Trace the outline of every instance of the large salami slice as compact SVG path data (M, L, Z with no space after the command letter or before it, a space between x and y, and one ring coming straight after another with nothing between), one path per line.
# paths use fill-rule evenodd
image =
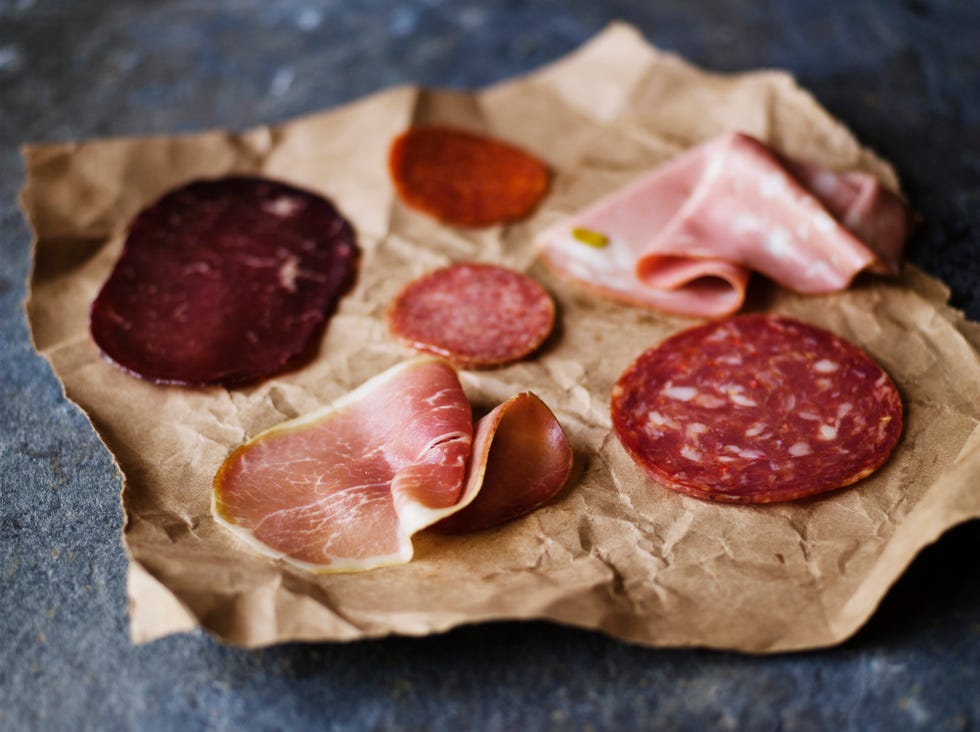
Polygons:
M612 393L612 424L622 444L639 465L665 486L702 499L733 502L762 503L793 500L850 485L880 468L895 447L902 431L902 405L897 389L885 371L856 346L825 330L783 316L751 315L714 322L682 331L641 355L622 375Z
M94 341L110 360L132 373L157 382L190 385L237 384L273 374L307 349L351 280L358 253L353 230L330 202L315 194L285 184L259 178L233 177L193 182L167 194L137 215L130 228L123 253L92 307L90 325Z
M462 368L484 368L502 365L527 356L541 345L552 330L555 314L554 304L549 294L529 277L500 266L477 263L458 263L432 272L406 286L388 308L387 317L392 334L415 349L443 356Z
M544 164L526 152L504 142L450 127L431 125L412 128L393 141L389 157L389 168L397 191L404 202L448 224L463 227L481 227L510 222L526 217L535 209L547 191L549 183L548 171Z

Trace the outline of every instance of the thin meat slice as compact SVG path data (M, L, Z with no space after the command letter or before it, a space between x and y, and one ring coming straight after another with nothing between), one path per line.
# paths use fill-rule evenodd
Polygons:
M398 194L405 203L434 217L444 223L461 227L482 227L519 220L533 212L547 191L549 183L548 171L544 164L523 150L498 140L451 127L429 125L410 128L393 142L389 156L389 169Z
M409 562L413 555L412 535L437 523L441 532L480 530L526 514L555 495L569 479L573 452L553 413L533 393L522 393L508 400L478 422L474 439L470 408L453 367L445 360L423 357L386 371L326 408L267 430L234 451L215 474L211 510L217 521L261 553L285 561L304 570L321 573L352 572Z
M758 271L791 289L805 293L822 293L843 289L859 271L897 272L909 224L903 203L874 178L861 172L839 173L785 158L747 135L731 133L699 146L542 233L538 240L543 260L559 273L613 298L681 314L706 317L728 315L742 306L750 270Z
M698 498L730 502L763 503L792 500L848 486L876 471L890 456L902 432L902 405L897 389L885 371L861 350L834 334L787 317L753 315L718 321L680 332L640 356L623 374L613 389L611 409L613 429L626 450L642 468L667 487Z
M348 572L407 562L413 555L411 535L455 511L461 499L472 438L471 409L452 366L442 360L422 358L388 370L326 408L263 432L235 451L220 468L214 480L213 513L217 521L262 552L308 570L319 572Z
M523 358L538 349L549 335L554 325L555 307L552 299L542 287L529 277L500 266L476 263L458 263L435 271L407 285L389 306L387 316L390 331L395 337L418 350L443 356L462 368L484 368L503 365Z
M573 464L573 450L555 416L539 397L530 392L524 392L506 401L477 422L465 494L475 496L470 503L434 526L435 531L454 533L486 529L525 515L554 497L569 479Z
M871 268L887 273L888 267L878 254L833 216L834 210L845 218L859 194L838 174L806 166L807 178L801 182L782 163L782 159L763 144L746 135L736 133L721 138L706 152L698 183L670 221L648 245L636 263L637 275L647 283L656 284L662 257L722 258L763 274L790 289L809 294L832 292L845 288L859 271ZM880 189L876 180L867 174L851 173L851 179L859 178ZM811 182L815 189L807 191L802 182ZM824 202L829 199L833 204L833 211ZM827 184L818 176L824 173Z
M171 192L141 212L131 224L122 254L91 308L90 327L94 342L111 361L133 374L158 382L191 385L232 385L268 376L288 365L311 345L353 277L358 254L353 229L329 201L314 193L262 178L231 177L215 180L193 182Z

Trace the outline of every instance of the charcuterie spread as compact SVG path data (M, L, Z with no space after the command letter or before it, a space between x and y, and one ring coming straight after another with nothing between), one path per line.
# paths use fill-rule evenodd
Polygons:
M612 427L625 449L642 468L667 487L698 498L730 502L763 503L792 500L848 486L871 474L887 460L902 433L902 403L897 389L885 371L855 346L827 331L783 316L745 315L686 329L643 353L621 376L611 394Z
M443 356L462 368L483 368L502 365L523 358L539 348L551 332L555 316L555 307L552 298L542 287L529 277L500 266L480 263L459 263L434 271L407 285L386 310L389 328L394 336L415 349Z
M871 176L861 172L838 173L784 157L746 134L730 133L700 145L544 231L537 239L542 258L557 273L603 295L629 303L696 317L717 317L731 314L742 306L751 270L759 272L788 288L804 294L826 293L844 289L860 270L897 274L909 223L903 202Z
M262 552L315 572L351 572L410 561L413 534L429 526L448 533L489 528L543 504L567 482L573 463L572 449L552 412L532 393L519 394L493 410L473 429L469 404L453 367L487 368L515 362L538 350L553 329L556 306L547 291L524 274L490 263L460 261L408 283L385 310L390 333L413 349L435 355L393 367L328 407L261 433L231 454L214 478L213 510L216 520ZM690 314L716 316L740 308L752 268L802 293L841 290L861 270L896 272L906 228L903 204L868 175L835 173L785 158L737 132L703 145L544 233L541 255L553 268L614 297ZM622 376L612 393L612 424L623 446L644 469L672 489L710 500L762 503L795 499L852 484L884 463L902 431L901 401L888 376L860 351L825 331L783 318L754 315L691 329L644 353ZM190 183L147 208L133 221L123 255L92 307L91 332L106 356L134 373L161 382L229 385L274 373L308 345L350 277L357 252L352 229L327 200L284 184L252 177ZM547 172L535 159L504 144L442 127L420 127L402 134L391 147L390 170L403 199L450 224L475 227L527 215L547 188Z
M534 210L548 190L549 176L544 164L526 152L502 141L456 128L434 125L412 127L396 139L390 148L389 169L398 194L405 203L434 217L444 223L461 227L483 227L522 219Z
M980 469L980 332L949 303L949 289L901 257L910 220L895 171L783 72L712 74L649 46L635 29L615 27L570 57L534 74L475 94L404 86L335 109L245 131L88 141L26 148L22 205L37 235L26 311L35 345L121 466L132 636L140 642L199 627L230 643L254 647L293 640L337 640L439 632L466 623L523 618L572 624L645 645L714 647L765 653L837 644L858 629L918 551L955 524L980 514L974 479ZM276 179L219 179L236 171Z
M262 178L233 177L193 182L171 192L142 211L131 224L122 255L91 307L90 333L105 356L129 372L157 382L196 385L240 383L275 374L310 345L351 280L358 256L353 229L329 201L311 192Z
M239 448L223 463L214 480L212 512L217 520L259 551L315 572L351 572L407 562L414 556L411 535L465 508L477 495L487 494L470 515L463 512L448 530L486 528L529 511L561 489L571 469L571 447L550 411L534 395L519 395L485 417L477 426L475 451L470 406L453 368L443 360L424 357L393 367L322 410L266 430ZM499 466L521 461L514 473Z

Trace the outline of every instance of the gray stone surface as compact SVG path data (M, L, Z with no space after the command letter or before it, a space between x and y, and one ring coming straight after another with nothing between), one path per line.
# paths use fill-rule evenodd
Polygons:
M347 729L874 729L971 730L980 725L980 524L964 524L925 552L895 587L867 627L841 648L762 659L700 650L652 650L627 646L599 635L537 623L505 623L463 628L435 638L282 646L254 652L223 647L201 634L188 634L133 648L127 638L117 473L84 417L64 399L47 365L32 350L21 306L29 267L29 234L14 202L24 174L16 150L24 142L256 125L339 104L391 84L414 83L471 88L527 71L576 47L615 17L634 22L654 42L715 70L744 70L767 66L789 69L866 142L894 161L923 220L911 248L911 259L951 285L954 304L980 320L980 7L965 0L850 2L627 1L345 2L157 0L143 3L0 0L0 617L0 730Z

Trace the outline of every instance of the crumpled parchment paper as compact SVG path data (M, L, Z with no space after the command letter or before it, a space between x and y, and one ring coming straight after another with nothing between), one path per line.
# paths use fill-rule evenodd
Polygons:
M628 458L609 429L609 392L618 375L642 351L690 322L601 300L553 278L535 259L530 239L545 226L684 149L728 129L748 131L792 156L840 169L865 169L897 189L895 174L782 72L712 75L648 46L634 29L615 24L578 51L536 73L471 94L398 87L328 112L238 134L217 131L187 136L104 140L26 148L28 179L21 201L37 236L27 310L36 347L51 363L67 394L88 416L123 472L124 544L130 559L128 590L135 642L202 626L225 642L254 647L289 640L345 640L396 633L419 635L486 620L536 618L596 629L629 641L658 646L703 646L765 652L833 645L857 630L916 553L948 528L980 513L980 328L948 307L945 287L909 265L898 281L865 277L844 294L805 298L755 280L748 309L785 313L827 328L864 347L891 373L905 400L906 429L895 454L880 472L851 489L782 506L721 506L690 499L656 485ZM461 373L473 405L487 408L531 388L555 411L574 445L577 467L572 483L550 505L499 529L462 536L420 535L412 564L352 575L312 576L253 553L214 523L209 512L211 476L233 448L263 429L321 406L411 354L387 336L382 310L404 283L439 265L469 259L499 262L532 273L555 295L560 310L558 331L537 357L496 371ZM125 374L101 358L86 328L88 308L119 254L127 225L136 212L164 192L193 178L255 172L319 191L333 200L355 225L364 254L356 287L343 301L314 356L306 366L247 389L190 389L149 384ZM465 232L442 226L398 203L385 169L389 142L402 129L417 122L449 122L518 143L547 161L555 173L551 194L532 219L504 228Z

